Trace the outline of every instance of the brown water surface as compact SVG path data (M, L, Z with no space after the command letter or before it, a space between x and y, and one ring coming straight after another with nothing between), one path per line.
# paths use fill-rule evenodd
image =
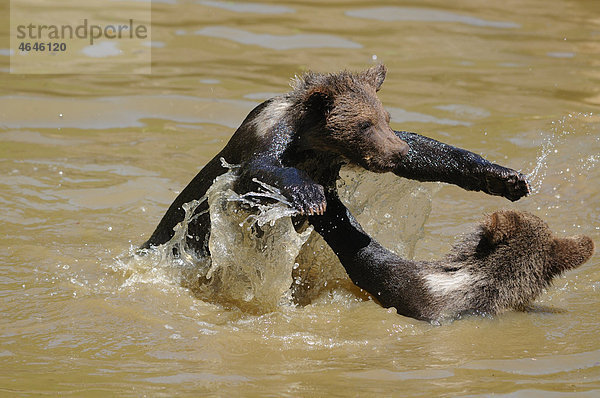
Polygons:
M288 79L306 70L364 69L374 62L385 62L389 74L379 95L392 115L392 127L414 131L483 154L490 160L530 173L535 194L516 203L448 186L428 184L433 200L409 215L426 220L423 231L407 229L420 238L413 252L418 259L443 256L457 236L485 213L504 207L528 210L545 219L555 231L566 234L588 234L600 245L600 2L582 0L481 2L464 0L453 2L263 1L259 3L179 0L152 3L152 75L15 75L0 71L0 221L3 243L0 253L0 291L2 316L0 322L0 395L147 396L201 395L230 396L444 396L491 394L514 396L597 396L600 392L600 257L596 254L587 264L557 280L554 287L539 299L535 311L507 313L493 318L473 317L439 327L402 317L343 286L326 290L306 306L281 305L266 314L251 313L201 300L180 285L173 269L123 259L151 233L172 200L204 164L218 152L250 109L269 96L289 90ZM387 244L397 239L390 232L378 230ZM5 65L10 51L0 48L0 61Z

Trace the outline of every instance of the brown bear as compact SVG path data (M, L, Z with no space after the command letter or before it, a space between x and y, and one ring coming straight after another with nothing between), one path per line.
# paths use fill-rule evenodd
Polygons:
M499 211L484 217L475 230L458 242L444 259L436 261L413 261L404 259L387 250L365 233L334 192L327 192L328 207L324 215L309 217L310 222L333 250L355 284L368 292L384 307L394 307L400 315L436 322L446 319L453 319L464 314L487 314L492 315L511 309L524 309L537 298L555 277L586 262L594 253L594 244L588 236L578 236L563 238L555 237L545 222L533 214L512 210Z
M385 79L386 69L382 64L360 73L342 72L331 74L308 73L294 80L293 91L265 101L250 112L224 148L201 170L172 203L149 240L142 245L142 249L167 243L174 235L174 227L185 218L184 203L203 199L214 180L228 170L221 161L238 165L238 175L234 190L240 194L259 191L258 181L277 188L292 206L303 215L322 214L326 207L325 191L334 189L340 168L344 164L356 165L374 172L392 172L399 176L422 181L441 181L455 184L467 190L481 191L515 200L527 195L529 191L526 179L521 173L489 162L478 155L413 133L394 131L389 127L389 117L376 94ZM186 247L199 256L209 255L210 214L205 200L195 209L187 227Z

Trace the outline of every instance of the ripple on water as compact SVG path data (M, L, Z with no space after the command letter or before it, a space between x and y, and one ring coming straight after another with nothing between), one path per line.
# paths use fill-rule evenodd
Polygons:
M470 369L492 370L522 375L539 376L574 371L591 368L600 368L600 350L591 351L564 355L554 355L545 357L533 358L485 360L473 361L461 366L461 368Z
M4 133L0 133L0 141L7 141L27 143L31 144L53 146L74 146L89 143L92 141L79 138L73 138L65 139L54 137L49 137L38 132L23 130L18 131L8 131Z
M306 34L284 35L262 34L254 33L240 29L221 26L210 26L199 30L195 31L196 35L208 36L230 40L242 44L257 45L263 47L276 50L284 50L308 48L362 48L361 44L332 35L324 34Z
M49 99L42 97L6 96L0 98L0 119L3 127L16 129L29 128L60 128L103 129L146 126L143 119L161 118L184 123L212 123L236 129L240 121L257 103L253 101L243 100L229 100L172 95L162 96L163 95L149 96L133 95L124 97L76 98L55 98ZM31 112L35 112L36 118L31 118ZM69 111L76 108L76 112Z
M293 8L277 5L254 3L223 1L216 1L202 0L197 3L206 6L219 8L231 11L241 13L270 14L277 14L292 13L296 11Z
M442 379L454 376L454 372L447 370L437 370L433 369L421 370L405 371L401 372L397 371L392 371L384 369L350 372L346 373L347 376L353 378L374 380L391 381L414 380L429 380Z
M397 123L415 122L428 123L433 123L442 125L461 126L470 126L472 123L464 121L455 120L446 118L438 118L434 116L426 114L404 110L404 109L392 107L385 108L389 111L391 118L392 122Z
M481 108L473 106L462 104L449 104L445 105L439 105L434 108L454 113L455 115L472 119L482 119L490 116L491 114L488 110Z
M549 52L545 54L547 55L547 56L555 58L574 58L576 54L572 52Z
M115 40L110 42L106 41L84 47L81 51L85 56L96 58L104 58L113 56L117 56L123 52L118 48L118 44Z
M492 21L483 19L441 10L409 7L381 7L377 8L369 8L346 11L346 15L359 18L379 20L380 21L404 21L427 22L435 22L458 23L474 26L506 29L511 28L520 28L519 24L513 22L497 21Z

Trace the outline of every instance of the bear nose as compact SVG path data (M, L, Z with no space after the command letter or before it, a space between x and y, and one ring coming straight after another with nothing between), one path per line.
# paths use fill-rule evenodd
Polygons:
M410 148L408 144L407 143L396 136L393 130L389 129L390 138L388 139L392 142L390 142L390 147L391 151L400 155L403 157L407 155Z
M403 157L407 155L409 151L410 147L409 146L405 141L401 140L400 141L400 147L399 152Z

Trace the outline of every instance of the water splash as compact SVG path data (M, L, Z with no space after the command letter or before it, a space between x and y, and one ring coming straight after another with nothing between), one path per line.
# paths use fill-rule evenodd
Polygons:
M534 206L529 210L541 213L550 220L560 216L571 225L563 225L563 229L556 231L560 233L593 235L598 233L600 220L597 207L598 199L597 182L600 178L600 116L592 114L579 113L567 115L554 123L549 132L541 133L544 137L535 163L529 176L535 198L522 204L526 206Z
M574 179L579 176L594 169L600 160L598 149L600 142L598 135L598 117L590 113L576 113L567 115L556 121L552 121L552 129L548 132L543 131L538 134L543 137L535 164L531 171L527 175L533 195L540 193L545 180L550 170L560 175L564 175L564 179ZM575 152L581 156L577 159L565 158L563 154L568 155Z
M292 283L292 270L296 256L312 230L308 229L302 233L296 233L290 217L296 213L276 188L261 183L262 191L240 196L231 189L237 177L236 173L228 172L218 178L208 192L208 198L211 220L211 235L209 241L209 248L211 255L211 266L205 276L198 279L199 283L195 290L200 296L229 305L233 305L246 311L257 312L271 311L280 304L289 301L289 289ZM259 196L275 199L274 203L262 204L248 198Z
M228 172L216 178L204 197L184 204L185 218L174 229L174 235L170 241L160 246L133 253L117 261L117 267L125 272L126 279L121 288L130 288L139 284L176 285L183 286L200 299L230 307L237 307L247 312L258 313L271 311L279 305L290 302L290 287L292 283L292 268L299 251L311 232L310 228L301 233L295 232L291 219L296 213L278 189L258 181L261 190L243 195L239 195L231 189L237 178L239 167L223 162L223 166L229 168ZM209 241L210 257L201 256L187 244L189 223L206 212L210 211L211 229ZM198 206L208 203L208 211L197 212ZM259 202L258 198L267 198L269 203Z
M152 283L173 289L174 285L184 287L199 299L253 313L269 312L280 306L295 303L308 304L325 292L341 287L361 295L348 277L335 255L319 235L309 225L297 232L290 218L297 213L277 188L256 180L261 189L241 196L231 190L239 172L236 166L223 163L230 171L218 177L203 198L184 205L185 219L175 227L173 238L164 245L145 251L144 255L132 254L126 259L119 260L119 268L127 273L122 288L130 288L140 284ZM431 210L432 195L438 184L422 184L392 176L353 170L343 170L338 187L339 195L368 232L385 245L401 255L411 256ZM209 242L210 257L201 257L186 244L189 223L201 214L195 214L199 206L206 202L210 213L211 231ZM256 198L267 198L269 203L259 202Z
M341 170L337 188L341 199L360 223L367 233L379 241L383 246L404 257L412 258L418 241L423 237L424 226L431 212L433 195L439 190L440 185L436 183L422 183L397 177L392 174L376 174L357 168L348 167ZM337 287L342 287L349 290L356 289L337 258L321 236L313 232L300 252L294 270L293 296L297 303L309 303L324 292Z
M556 145L555 141L557 136L553 133L545 138L541 145L540 153L537 157L535 166L531 172L525 175L530 184L531 193L535 194L539 193L548 169L547 162L548 157L554 149Z
M433 196L442 186L438 183L423 183L398 177L390 173L384 174L374 174L358 168L344 168L340 173L341 179L338 184L338 191L342 200L368 233L379 241L383 246L404 257L413 258L417 242L424 236L424 226L431 212Z
M551 122L553 126L550 134L539 132L543 139L539 153L537 157L535 166L531 172L527 174L528 181L530 182L530 187L533 194L539 193L548 171L548 157L559 152L558 147L562 146L566 141L566 136L574 133L565 127L566 119L564 116L561 120Z

